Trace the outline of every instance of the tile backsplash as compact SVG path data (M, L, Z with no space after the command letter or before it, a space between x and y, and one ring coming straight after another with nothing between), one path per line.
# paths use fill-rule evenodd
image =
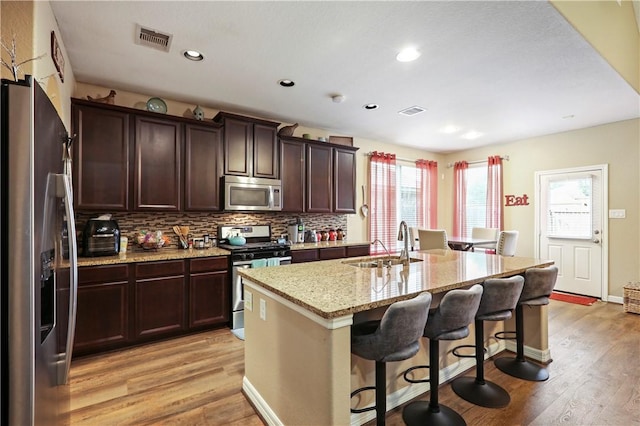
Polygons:
M195 237L200 237L205 233L217 240L217 225L271 225L273 238L287 233L287 226L294 223L299 216L307 229L324 230L341 228L347 232L347 215L321 214L302 213L298 214L275 212L249 213L228 213L160 212L156 213L150 212L116 212L111 215L118 223L121 235L129 238L129 246L135 243L138 232L142 230L151 231L160 231L172 237L170 247L178 248L178 238L173 231L173 225L189 226L191 234ZM87 220L97 217L105 213L76 212L76 226L79 241L81 241L81 234Z

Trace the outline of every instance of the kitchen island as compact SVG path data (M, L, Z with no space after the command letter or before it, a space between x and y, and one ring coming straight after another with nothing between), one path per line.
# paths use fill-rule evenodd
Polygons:
M552 262L538 259L500 256L448 250L431 250L411 253L413 260L408 267L401 265L379 268L360 267L371 259L385 259L387 256L333 260L268 268L247 269L241 272L245 287L245 375L242 389L268 424L295 424L334 425L361 424L374 417L373 412L351 415L349 393L360 386L373 384L373 362L360 359L350 354L350 326L354 323L381 316L387 306L397 301L409 299L424 291L432 292L435 304L449 290L468 287L489 278L506 277L522 273L528 268L549 266ZM410 360L389 364L387 371L387 392L389 410L427 391L427 384L410 385L402 381L400 372L413 365L426 364L428 343L422 341L420 354ZM536 332L527 335L527 355L544 362L549 360L546 306L528 312L526 323L533 325ZM441 378L447 380L472 366L474 362L442 356ZM490 341L489 356L505 348L504 343ZM360 407L368 405L372 400L353 401ZM449 345L440 345L444 356L450 351Z

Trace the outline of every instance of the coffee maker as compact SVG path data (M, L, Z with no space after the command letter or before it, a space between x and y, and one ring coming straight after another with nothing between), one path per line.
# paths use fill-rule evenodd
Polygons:
M304 243L304 232L305 230L303 222L297 217L296 223L288 225L288 230L289 238L292 243Z

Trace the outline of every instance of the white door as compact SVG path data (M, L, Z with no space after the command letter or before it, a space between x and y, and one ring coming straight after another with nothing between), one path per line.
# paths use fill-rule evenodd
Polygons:
M536 172L536 188L537 200L536 223L538 239L537 244L537 253L540 258L553 260L559 269L555 290L601 298L606 301L607 291L606 268L607 236L606 206L607 172L607 164L590 167L542 172Z

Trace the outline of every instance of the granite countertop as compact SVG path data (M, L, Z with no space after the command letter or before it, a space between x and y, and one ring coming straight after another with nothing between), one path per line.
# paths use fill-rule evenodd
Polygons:
M371 242L363 241L339 240L337 241L324 241L312 243L296 243L290 245L291 250L303 250L310 249L339 247L356 246L369 245Z
M479 283L490 277L498 278L523 273L527 268L552 265L553 261L519 257L510 257L452 250L431 250L422 252L411 252L411 258L418 259L405 268L401 265L381 268L360 268L348 264L375 259L384 259L388 256L351 258L239 270L241 276L262 287L324 318L329 319L386 306L397 301L409 299L421 292L428 291L434 294Z
M91 266L108 265L125 263L174 260L193 258L224 256L228 256L231 252L220 248L214 247L206 249L183 249L161 248L157 250L151 250L147 251L139 250L128 251L115 256L83 257L78 257L78 267Z

